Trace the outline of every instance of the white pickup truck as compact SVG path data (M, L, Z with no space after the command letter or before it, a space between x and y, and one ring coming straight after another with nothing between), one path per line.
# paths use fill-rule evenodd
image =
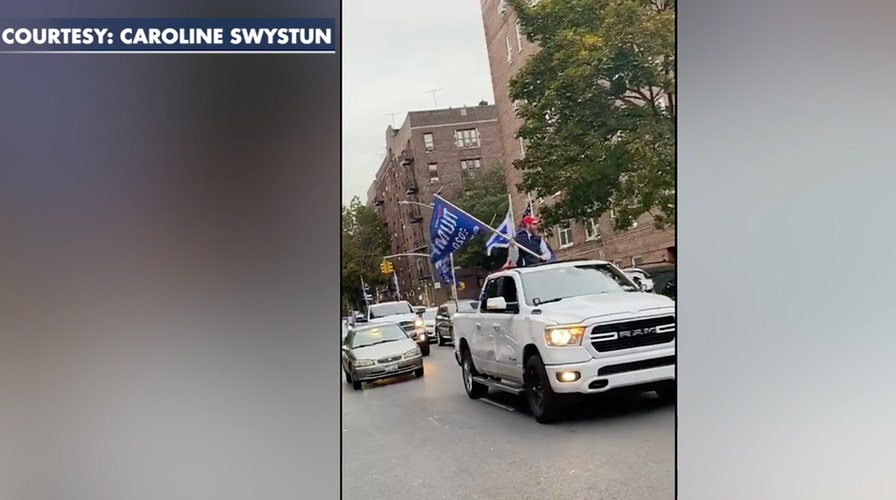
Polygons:
M661 398L674 400L676 395L676 313L674 301L664 296L644 292L612 264L602 261L575 261L545 264L507 270L490 275L483 284L478 311L454 315L455 356L462 369L464 386L469 397L475 399L484 396L490 388L526 396L534 417L540 424L560 420L568 396L599 394L618 389L656 392Z

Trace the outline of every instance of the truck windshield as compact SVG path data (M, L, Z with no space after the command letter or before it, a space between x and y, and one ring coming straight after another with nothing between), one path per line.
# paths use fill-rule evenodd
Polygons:
M413 314L414 312L410 304L406 302L394 302L390 303L374 304L369 306L369 314L371 319L380 318L395 315Z
M639 290L622 273L605 264L585 264L573 266L548 267L524 273L521 277L522 284L527 303L532 306L550 302L556 302L567 298L613 292L634 291Z

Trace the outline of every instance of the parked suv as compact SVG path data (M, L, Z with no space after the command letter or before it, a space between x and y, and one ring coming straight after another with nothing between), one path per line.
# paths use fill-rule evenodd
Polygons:
M482 288L479 311L456 314L453 319L456 358L461 365L464 385L469 398L483 397L490 388L526 396L535 419L541 423L554 422L562 417L562 404L568 396L599 394L618 389L656 392L664 399L675 399L676 329L675 303L666 296L644 292L616 267L605 261L575 261L553 263L507 270L490 275Z
M459 312L464 313L475 312L479 304L475 301L467 300L459 300L457 301L450 301L443 304L438 308L436 316L435 327L436 335L439 346L454 342L453 331L453 324L452 320L453 316Z

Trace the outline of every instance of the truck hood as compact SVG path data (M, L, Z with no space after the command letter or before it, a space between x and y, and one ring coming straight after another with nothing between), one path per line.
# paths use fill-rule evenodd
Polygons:
M614 292L568 298L559 301L538 306L542 312L541 317L562 323L571 323L614 320L631 317L666 312L674 314L675 310L675 303L670 298L658 294L634 292Z

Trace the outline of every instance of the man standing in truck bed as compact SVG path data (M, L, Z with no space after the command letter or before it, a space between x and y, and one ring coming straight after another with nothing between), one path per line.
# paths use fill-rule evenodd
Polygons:
M527 249L533 253L522 251L515 245L511 245L508 249L508 261L504 268L530 266L536 264L552 260L553 253L545 240L539 233L541 221L530 215L525 215L522 220L521 229L514 237L515 242L520 246ZM538 255L541 257L534 257Z

